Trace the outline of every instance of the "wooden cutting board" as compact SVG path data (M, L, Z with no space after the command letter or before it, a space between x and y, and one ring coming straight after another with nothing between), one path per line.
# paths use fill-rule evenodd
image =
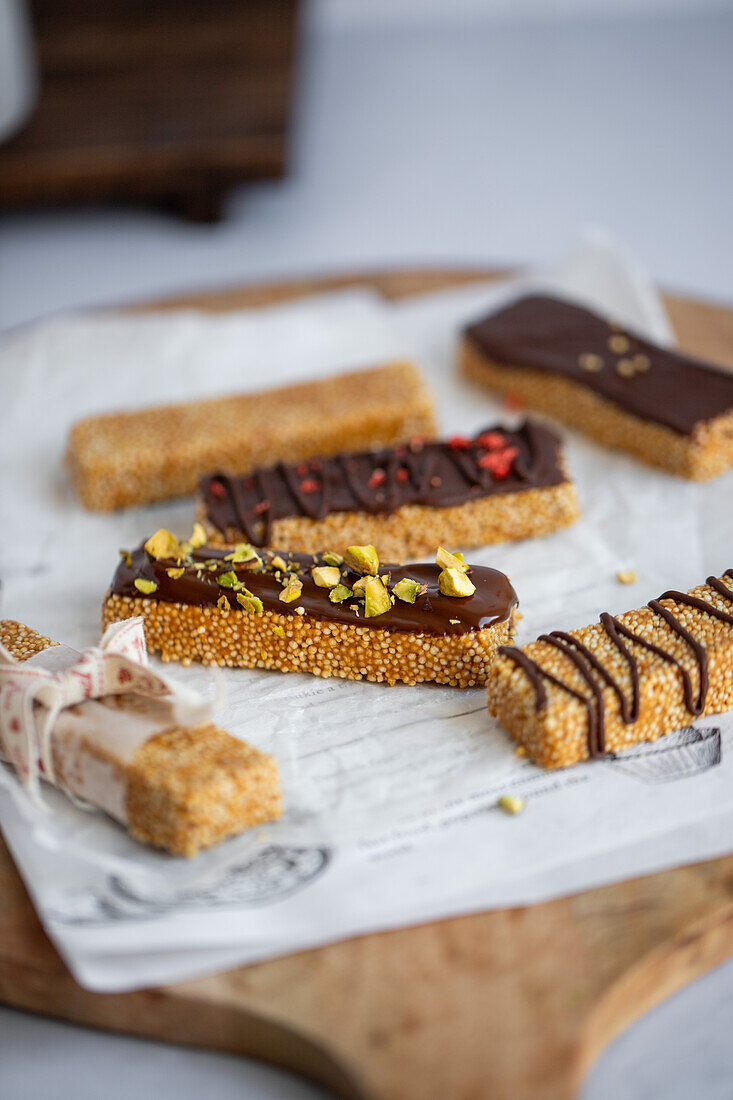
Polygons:
M345 1098L400 1100L553 1100L575 1096L586 1071L608 1042L645 1011L733 954L733 856L587 892L537 906L474 915L356 939L190 982L123 995L99 995L82 990L73 980L43 932L8 853L0 841L0 998L9 1004L91 1026L267 1059L320 1081ZM490 272L442 271L398 271L384 275L303 281L189 297L144 308L200 307L215 310L257 306L345 285L370 285L391 298L490 277ZM667 295L667 304L682 347L733 366L733 310Z

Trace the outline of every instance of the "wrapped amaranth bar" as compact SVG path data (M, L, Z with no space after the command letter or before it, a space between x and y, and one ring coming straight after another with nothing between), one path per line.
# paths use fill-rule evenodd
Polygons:
M526 297L465 329L461 352L462 371L469 378L520 399L525 404L577 427L601 443L627 451L652 464L697 481L717 476L733 465L733 374L674 350L659 347L582 308L550 297Z
M373 546L353 546L343 555L328 552L317 556L265 550L259 553L250 545L242 544L231 551L201 545L198 538L180 545L168 531L159 531L135 552L124 552L103 607L104 623L144 615L147 647L167 660L306 672L317 675L412 684L429 680L463 688L483 684L498 646L512 639L517 597L506 575L494 569L466 566L461 556L439 551L436 563L401 567L381 563Z
M124 825L136 839L179 855L189 856L253 825L277 819L281 813L280 783L276 759L238 740L209 721L209 706L179 686L170 684L147 665L142 622L138 618L109 628L98 647L79 654L14 621L0 621L0 756L10 762L31 795L39 799L39 778L102 810Z
M351 544L374 544L382 558L393 561L432 553L440 543L469 547L543 535L572 523L580 515L575 488L566 471L561 443L555 433L541 424L528 421L516 430L489 427L472 438L456 437L440 443L417 440L390 449L343 453L332 457L255 469L244 477L216 473L202 480L198 512L211 544L224 545L245 541L258 545L314 553L326 546L341 553Z
M432 401L417 368L412 363L400 362L258 393L248 393L155 408L91 417L77 423L71 430L67 457L71 474L85 507L103 512L194 493L200 478L214 468L238 473L262 462L297 461L317 453L331 454L350 446L388 445L419 434L432 435L435 429Z
M652 741L684 726L697 716L733 709L733 569L720 578L712 577L689 592L668 591L642 608L616 617L604 612L599 624L568 632L554 631L521 648L502 647L494 663L488 691L488 707L537 764L550 768L564 767L586 759L617 753L639 742Z

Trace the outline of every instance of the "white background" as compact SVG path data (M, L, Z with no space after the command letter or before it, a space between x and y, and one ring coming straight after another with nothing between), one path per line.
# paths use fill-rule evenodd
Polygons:
M470 0L455 4L316 0L304 29L292 176L285 182L243 189L232 197L226 222L213 228L187 226L151 213L107 209L16 215L0 223L0 326L7 327L68 307L315 270L432 261L481 263L550 258L587 221L603 223L630 245L662 283L719 298L733 297L733 231L731 227L733 6L686 0L610 0L481 4ZM0 1094L10 1100L54 1096L130 1096L300 1097L319 1094L274 1071L213 1055L197 1054L86 1033L0 1009ZM674 1100L695 1096L724 1100L733 1093L733 1058L729 1052L733 1010L730 965L678 997L623 1036L597 1068L586 1092L587 1100L660 1096Z

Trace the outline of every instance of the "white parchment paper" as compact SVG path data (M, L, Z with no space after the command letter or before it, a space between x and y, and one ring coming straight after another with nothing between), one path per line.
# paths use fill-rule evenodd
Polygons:
M188 863L140 847L103 815L85 813L50 791L50 815L8 797L9 773L0 786L0 825L51 937L82 984L100 990L118 990L171 981L364 932L495 906L522 904L733 850L733 720L714 717L614 760L548 774L517 758L505 733L486 715L484 691L375 685L244 670L166 667L166 672L207 694L221 691L220 724L279 758L287 810L282 821L238 838ZM87 412L247 389L410 354L420 362L435 392L442 430L467 432L495 422L502 412L490 394L458 379L452 364L459 327L521 288L540 285L597 306L638 330L666 342L672 335L660 301L640 268L597 233L556 266L510 286L482 285L390 305L366 291L336 294L275 308L212 318L191 312L137 318L110 314L64 318L12 334L0 344L2 489L0 499L1 615L19 619L78 649L98 641L100 604L122 547L135 545L159 525L189 531L193 504L186 500L105 517L83 512L66 482L61 459L70 423ZM584 626L605 609L621 612L673 587L686 588L733 565L732 475L708 485L690 485L566 432L569 461L585 512L574 528L542 540L471 551L471 560L506 570L518 591L523 613L520 642L546 629ZM519 794L528 800L523 815L510 819L495 808L500 794ZM635 585L620 587L616 570L636 569Z

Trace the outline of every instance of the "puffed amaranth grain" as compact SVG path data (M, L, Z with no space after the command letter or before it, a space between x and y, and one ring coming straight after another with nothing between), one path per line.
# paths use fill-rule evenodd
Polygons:
M361 511L333 512L321 519L294 517L275 520L272 525L271 544L285 551L298 551L314 554L327 547L341 554L351 544L373 544L382 560L397 561L429 555L441 544L470 547L541 537L571 525L579 518L580 508L574 483L569 480L557 485L486 497L453 506L437 508L418 504L407 504L394 512L376 515ZM221 533L207 518L205 506L199 501L197 515L206 531L209 545L221 547L233 545L244 540L244 533L233 528Z
M131 617L144 616L147 648L165 661L200 662L211 665L304 672L327 678L332 677L377 682L414 684L432 682L463 688L485 685L498 647L512 640L517 608L512 609L508 618L484 628L463 633L441 635L386 630L378 627L335 622L306 615L280 614L267 609L257 614L211 606L199 606L109 594L103 606L103 626Z
M256 464L299 460L317 454L329 455L354 446L386 446L418 435L430 437L435 433L433 403L419 370L410 362L398 362L256 393L239 394L160 407L90 417L76 423L71 430L67 453L68 468L83 503L89 510L108 511L193 494L200 478L214 468L238 474Z
M488 685L488 709L537 764L551 769L569 766L590 758L590 715L595 712L592 691L573 659L554 645L539 639L521 648L518 652L581 695L582 699L542 675L541 679L547 702L541 707L530 676L512 654L500 651L493 664ZM625 722L617 693L595 669L590 674L601 694L605 753L618 753L640 742L651 742L690 723L696 717L686 704L682 673L674 664L622 635L639 668L639 711L637 720ZM710 715L733 709L733 625L675 598L660 598L660 602L705 650L709 685L701 714ZM690 644L649 605L618 616L617 621L630 631L670 654L690 676L690 689L696 700L701 684L700 666ZM589 650L617 682L628 701L633 695L632 672L628 661L601 623L566 632ZM726 585L732 596L728 599L707 582L691 590L687 595L707 602L724 615L733 615L733 579L729 574L722 578L709 578Z
M519 400L523 407L542 413L578 429L601 444L627 452L647 463L689 480L704 481L720 476L733 465L733 415L722 416L698 429L690 436L681 435L660 424L655 424L625 411L581 385L564 378L552 377L542 372L500 363L488 358L465 338L460 346L459 369L467 379Z

